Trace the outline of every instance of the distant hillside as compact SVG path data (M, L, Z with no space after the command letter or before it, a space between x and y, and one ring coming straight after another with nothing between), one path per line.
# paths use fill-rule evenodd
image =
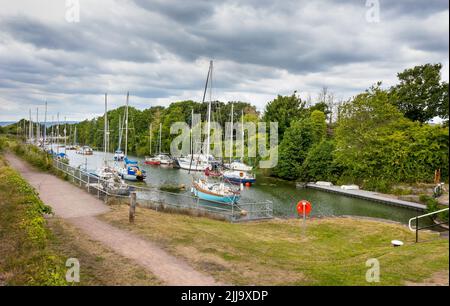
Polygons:
M1 123L0 121L0 126L4 127L5 126L11 125L16 123L18 121L2 121ZM47 122L47 124L45 125L50 126L55 125L58 123L56 122ZM79 123L79 121L67 121L67 124L74 124ZM64 122L60 122L60 124L64 124ZM42 121L41 124L43 124Z

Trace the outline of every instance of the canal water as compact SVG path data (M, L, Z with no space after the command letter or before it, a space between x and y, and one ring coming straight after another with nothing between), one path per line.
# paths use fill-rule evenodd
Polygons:
M375 202L340 195L307 188L303 189L296 188L295 183L268 177L257 175L257 182L251 187L243 189L240 202L253 202L269 200L273 202L274 215L280 217L291 217L296 216L296 204L303 199L308 200L312 205L312 216L340 216L345 215L360 216L378 218L407 223L409 219L417 215L416 211L406 208L398 207ZM142 169L147 170L147 179L145 183L135 183L143 186L147 185L152 187L171 186L177 186L184 184L186 187L185 193L190 193L190 188L192 180L192 175L185 170L162 166L149 166L142 163L144 159L130 156L130 159L138 160ZM81 166L90 170L94 170L102 164L104 155L103 153L94 151L94 155L88 156L80 155L68 150L66 153L70 161L70 165L76 167ZM107 158L112 164L113 154L108 154ZM58 150L64 153L64 148Z

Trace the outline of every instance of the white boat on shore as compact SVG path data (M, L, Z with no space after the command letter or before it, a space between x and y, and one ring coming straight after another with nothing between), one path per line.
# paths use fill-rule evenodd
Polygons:
M93 149L91 147L87 146L83 146L76 151L77 154L86 155L93 155Z
M248 172L253 170L253 167L249 166L242 162L238 161L234 161L234 162L226 164L224 164L224 167L231 170L239 171L243 171Z
M216 162L213 156L211 155L208 156L204 154L190 154L185 157L183 157L176 159L176 163L178 167L185 170L196 171L204 171L212 164Z

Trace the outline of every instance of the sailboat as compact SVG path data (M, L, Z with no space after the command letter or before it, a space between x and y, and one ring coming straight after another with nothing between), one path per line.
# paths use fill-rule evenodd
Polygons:
M233 155L233 129L231 129L230 140L230 162L227 168L231 170L224 171L223 175L224 179L232 183L237 184L241 184L250 185L256 182L256 179L254 175L247 172L252 170L252 167L248 166L242 162L244 154L244 122L243 120L244 114L242 109L241 124L242 128L241 132L242 139L241 160L237 161L231 162L231 159ZM233 105L232 103L231 120L232 125L233 123Z
M161 163L161 161L156 157L152 156L152 124L150 124L149 127L149 148L150 156L145 156L145 160L144 163L148 165L160 165Z
M73 143L71 144L66 147L66 150L77 150L78 148L77 143L76 145L77 132L77 128L78 127L74 126L74 130ZM70 132L69 134L71 134Z
M241 147L242 147L241 152L241 156L240 160L236 160L232 161L230 157L230 161L228 164L224 164L225 168L232 170L238 171L242 171L246 172L254 170L252 169L254 168L248 165L247 165L243 162L244 156L244 114L242 109L241 120L241 142L242 140ZM231 134L231 144L233 140L233 137ZM233 120L232 118L232 122L233 124Z
M115 168L108 165L107 158L109 143L109 128L107 112L107 95L105 92L105 103L104 126L104 136L103 145L104 147L103 164L101 167L97 168L95 172L89 174L95 177L100 178L97 183L90 183L90 186L97 188L106 192L110 194L123 195L129 195L131 190L129 186L120 178L118 173Z
M150 144L150 156L146 156L145 158L145 162L143 163L150 165L169 165L173 163L173 161L168 154L164 154L161 152L162 142L162 123L160 123L159 136L159 154L155 156L152 156L151 142L152 132L151 123L150 126L149 130Z
M145 180L146 176L146 171L139 168L138 163L139 162L129 159L127 155L128 143L128 113L129 97L129 93L127 93L126 103L125 118L125 156L123 160L123 165L116 163L116 169L121 177L126 180L131 181L141 181Z
M95 172L91 174L97 177L107 180L113 178L118 175L117 171L112 167L108 165L107 160L107 155L109 144L109 137L107 109L107 95L105 92L105 103L104 124L104 135L103 144L104 148L103 159L103 165L95 170Z
M207 176L203 177L193 181L193 185L191 190L194 195L195 196L203 200L234 205L240 198L240 191L234 189L230 186L228 186L223 182L209 182ZM211 115L212 91L211 87L213 68L213 63L214 62L210 61L210 66L208 72L204 95L203 96L203 102L204 102L207 89L209 83L210 93L210 97L208 105L207 124L206 152L208 168L209 168L210 144L210 136L211 128L210 124L211 120Z
M186 156L178 158L174 161L177 167L185 170L194 171L198 171L205 172L211 165L215 166L218 165L213 156L209 154L208 155L199 153L195 153L195 145L192 138L190 143L191 149L191 153ZM191 122L193 121L194 114L192 109ZM192 123L191 126L191 135L193 128ZM204 102L205 97L204 95L203 100ZM205 89L205 95L206 93L206 87Z

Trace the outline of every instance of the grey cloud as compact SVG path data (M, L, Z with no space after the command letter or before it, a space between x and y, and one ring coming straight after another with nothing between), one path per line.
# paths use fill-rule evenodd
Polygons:
M124 1L119 2L123 7L112 16L107 12L82 16L82 21L78 24L48 22L27 12L19 16L0 12L0 98L22 104L41 103L42 97L47 95L58 101L73 113L80 113L80 107L89 112L101 113L101 99L91 99L107 91L113 95L123 95L128 89L138 98L140 105L144 105L143 99L154 101L174 97L198 99L195 94L201 91L206 75L208 59L213 59L219 64L214 86L222 93L233 92L248 97L264 97L256 103L266 103L272 93L290 93L294 89L320 90L323 85L329 85L330 89L344 97L363 90L365 86L390 76L410 66L427 62L448 62L448 30L439 30L433 27L433 21L425 19L437 13L448 12L448 1L381 1L382 23L369 25L364 19L367 8L365 0L323 1L227 0L219 2L211 1L152 1L134 0L134 5ZM382 67L383 73L375 69L363 69L357 67Z
M149 1L141 0L133 0L137 5L145 9L153 12L162 14L177 22L182 23L194 23L199 22L204 19L209 17L214 11L214 2L206 0L186 1L162 0L153 0Z

